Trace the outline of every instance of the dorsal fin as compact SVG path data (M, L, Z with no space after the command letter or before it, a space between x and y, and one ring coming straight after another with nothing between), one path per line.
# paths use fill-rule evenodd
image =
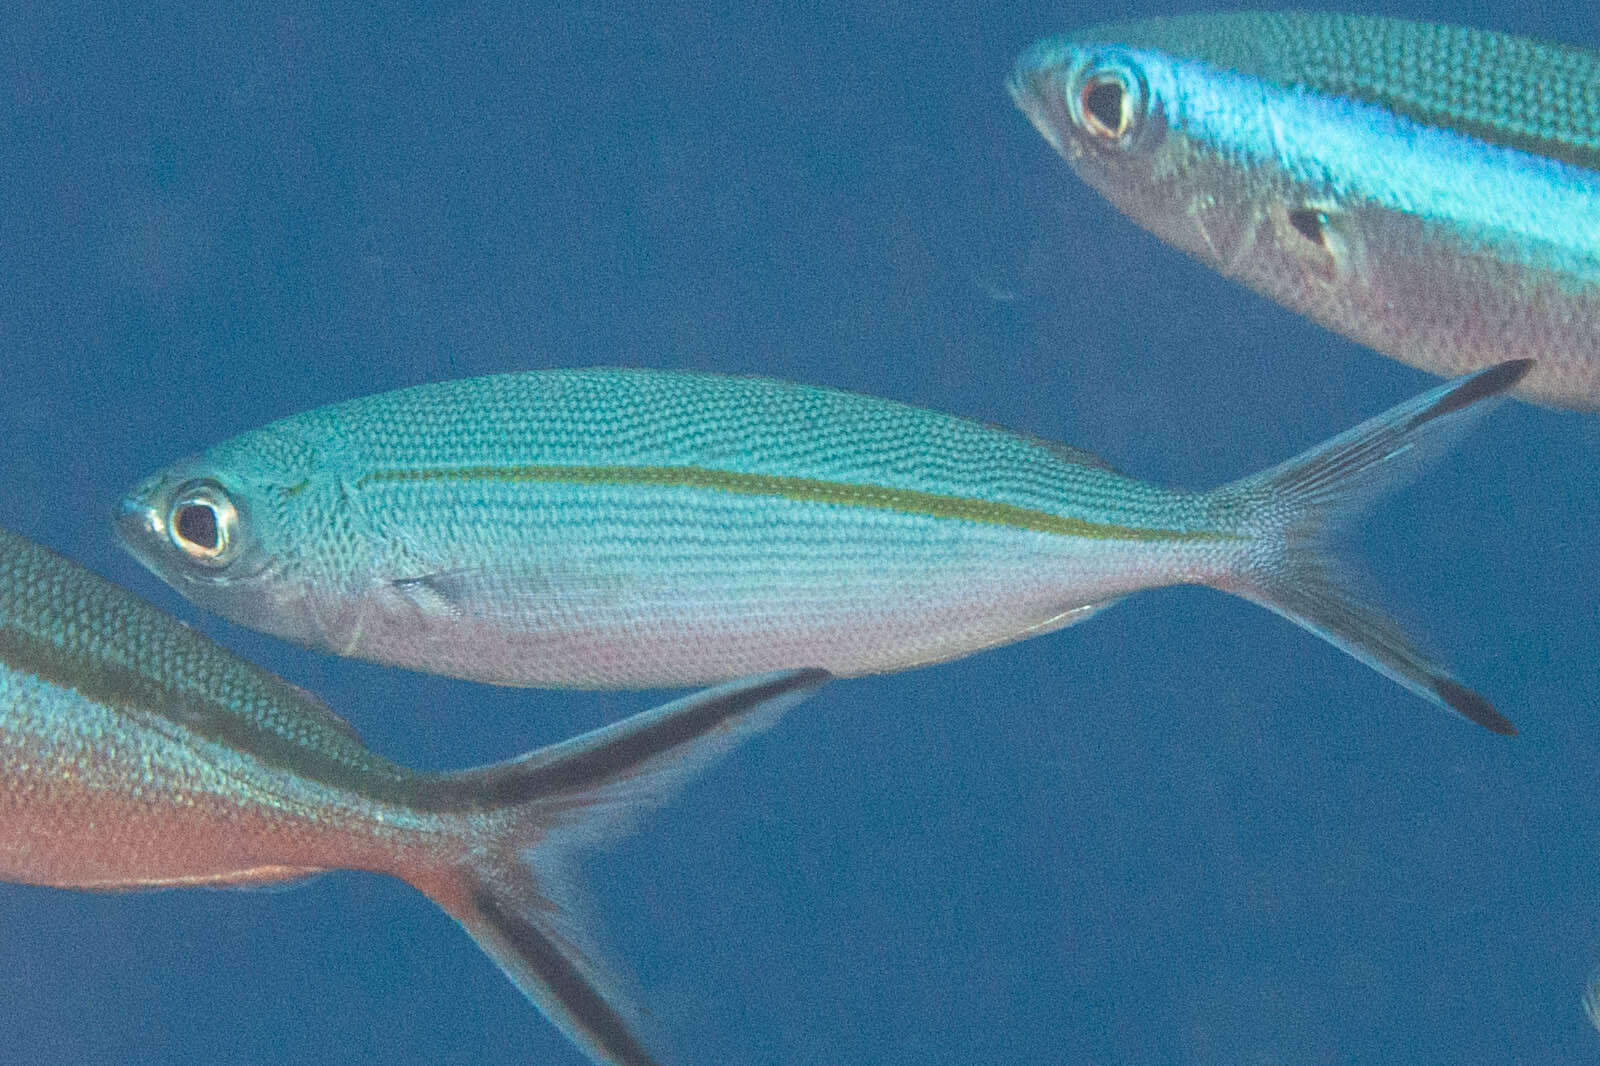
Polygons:
M1069 464L1095 468L1126 476L1106 460L1092 452L1072 445L1022 432L993 423L984 423L991 428L1018 438L1049 452L1057 458Z

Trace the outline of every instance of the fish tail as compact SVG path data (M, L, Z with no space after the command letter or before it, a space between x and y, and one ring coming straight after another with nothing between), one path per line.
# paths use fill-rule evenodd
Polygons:
M1461 684L1417 647L1391 619L1356 596L1348 570L1329 548L1335 533L1381 495L1397 489L1450 446L1462 432L1530 371L1531 359L1505 362L1444 384L1274 468L1211 492L1210 497L1220 522L1249 533L1252 546L1244 563L1217 585L1263 605L1324 638L1414 692L1499 734L1514 735L1517 729L1482 696Z
M606 964L572 869L574 854L624 832L637 816L668 797L676 787L745 738L775 722L782 713L829 679L823 671L806 670L764 675L726 684L636 715L615 724L501 764L429 779L435 805L461 810L463 851L442 867L407 878L455 918L516 985L556 1025L598 1063L638 1066L656 1063L643 1034L641 1014L616 970Z

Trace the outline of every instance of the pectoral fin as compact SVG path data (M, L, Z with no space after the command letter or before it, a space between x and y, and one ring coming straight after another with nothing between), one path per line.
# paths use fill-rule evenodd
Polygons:
M551 571L523 566L487 568L463 568L416 575L392 580L390 586L425 615L477 620L527 628L554 623L553 613L571 614L578 605L611 604L629 594L616 575L571 571L553 577Z

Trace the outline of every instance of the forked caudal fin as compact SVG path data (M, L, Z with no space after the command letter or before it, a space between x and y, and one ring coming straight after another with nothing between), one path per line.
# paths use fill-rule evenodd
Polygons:
M1463 686L1415 646L1390 619L1352 595L1327 544L1340 524L1352 519L1377 496L1400 487L1429 459L1439 455L1460 433L1531 370L1532 360L1512 360L1449 382L1279 466L1214 491L1210 497L1221 519L1251 534L1254 547L1243 570L1222 586L1265 606L1317 634L1420 695L1500 734L1514 735L1517 728L1480 695Z
M615 976L608 973L585 929L584 909L567 866L573 851L605 841L625 829L631 818L669 797L674 788L753 733L774 723L781 714L830 678L824 671L804 670L755 677L719 686L504 763L429 780L437 804L462 811L464 838L476 845L451 868L416 878L417 885L457 920L540 1010L598 1063L637 1066L656 1063L639 1032L639 1017Z

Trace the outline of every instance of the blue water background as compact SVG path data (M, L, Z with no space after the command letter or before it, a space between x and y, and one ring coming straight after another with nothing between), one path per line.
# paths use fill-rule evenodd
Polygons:
M755 372L866 391L1078 443L1145 477L1201 488L1269 465L1435 383L1223 281L1128 223L1073 177L1010 104L1002 85L1014 55L1038 36L1107 17L1186 9L1149 0L1136 4L745 4L323 5L11 5L0 28L0 449L0 520L157 601L225 644L327 697L382 753L421 767L465 766L552 742L659 701L660 695L504 691L332 659L233 627L186 605L115 546L107 516L124 486L176 457L285 413L397 385L518 368L618 364ZM835 685L709 774L584 871L598 915L677 1064L1596 1062L1600 1044L1578 1004L1600 942L1600 419L1509 403L1415 488L1387 501L1358 538L1375 590L1525 730L1510 741L1449 717L1266 610L1202 589L1146 593L1083 626L931 669ZM287 892L96 895L0 885L0 1061L23 1063L583 1063L443 914L401 883L347 872ZM1505 3L1351 3L1346 8L1456 21L1600 46L1600 20Z

